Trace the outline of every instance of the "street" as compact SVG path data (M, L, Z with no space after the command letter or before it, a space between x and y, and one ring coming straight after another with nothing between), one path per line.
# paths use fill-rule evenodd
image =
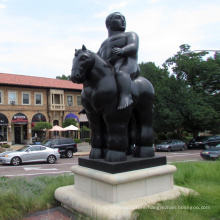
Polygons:
M39 163L23 164L19 166L4 165L0 164L0 177L4 176L7 177L15 177L22 176L28 178L32 178L36 176L43 175L52 175L67 174L71 174L71 166L77 165L78 163L78 158L81 156L75 156L72 158L62 158L55 163L56 164ZM184 151L162 152L155 152L156 156L166 156L167 158L167 163L169 164L173 162L181 162L202 161L206 161L200 157L200 152L203 150L186 150Z

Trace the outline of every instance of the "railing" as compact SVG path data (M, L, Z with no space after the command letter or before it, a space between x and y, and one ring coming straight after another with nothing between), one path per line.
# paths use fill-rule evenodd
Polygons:
M65 105L63 104L51 104L50 106L50 110L55 111L64 111L65 109Z

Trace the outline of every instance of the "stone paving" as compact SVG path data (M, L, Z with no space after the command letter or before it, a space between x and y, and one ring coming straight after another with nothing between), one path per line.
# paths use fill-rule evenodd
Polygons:
M67 210L62 207L57 207L52 209L40 211L32 215L27 216L22 219L23 220L76 220L78 219L77 216L73 215L75 214Z

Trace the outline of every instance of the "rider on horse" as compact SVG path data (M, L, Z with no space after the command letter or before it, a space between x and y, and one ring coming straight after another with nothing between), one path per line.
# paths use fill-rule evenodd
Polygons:
M115 71L115 76L120 95L120 101L119 99L118 109L122 109L126 108L132 104L133 102L131 94L131 80L139 76L140 70L138 64L137 65L139 39L137 34L133 32L125 32L126 27L126 23L125 18L121 13L116 12L109 15L106 19L106 26L108 30L108 37L102 44L97 54L113 66Z

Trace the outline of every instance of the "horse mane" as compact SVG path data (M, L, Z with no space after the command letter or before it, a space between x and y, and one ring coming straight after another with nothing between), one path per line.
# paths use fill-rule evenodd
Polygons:
M109 62L105 60L100 56L96 53L89 51L95 56L93 57L97 57L95 58L101 60L99 61L105 64L105 67L110 69L112 69L110 70L114 72L114 68Z
M75 56L77 57L79 53L84 52L89 52L95 59L95 60L97 59L101 62L105 64L105 67L111 69L111 71L115 72L114 71L114 67L108 62L101 57L96 53L94 53L94 52L87 49L77 49L79 50L75 50Z

